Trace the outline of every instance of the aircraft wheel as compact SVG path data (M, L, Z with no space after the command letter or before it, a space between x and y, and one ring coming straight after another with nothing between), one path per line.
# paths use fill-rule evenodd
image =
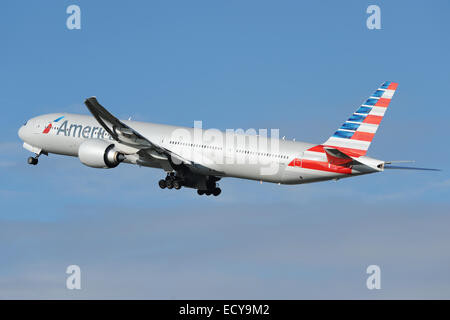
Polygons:
M38 159L33 157L29 157L27 160L28 164L33 165L37 165L38 163Z
M220 195L221 191L221 189L217 187L216 187L213 192L213 195L216 196Z
M166 181L163 179L159 181L159 186L161 189L165 189L167 186Z
M180 181L176 180L173 182L173 187L177 190L179 190L181 188L181 184Z
M205 193L208 197L209 195L210 197L211 193L210 191L206 191Z
M204 194L204 191L202 190L197 190L198 195L200 195L200 196Z
M173 182L171 180L167 180L169 181L166 181L166 186L168 189L172 189L173 187Z

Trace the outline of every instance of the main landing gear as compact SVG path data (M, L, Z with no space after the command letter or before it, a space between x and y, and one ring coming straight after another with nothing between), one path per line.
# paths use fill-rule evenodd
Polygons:
M179 190L183 186L196 189L199 195L205 195L209 196L212 195L217 196L221 194L221 189L217 185L217 181L221 178L213 177L201 177L201 179L206 179L202 182L197 180L194 180L188 176L184 175L179 175L173 172L167 174L166 178L159 181L158 183L161 189L174 189Z
M222 190L218 187L217 182L220 178L209 176L206 182L206 189L200 189L200 187L197 191L198 195L205 195L209 196L212 195L216 196L220 195L221 191Z
M181 189L182 185L182 181L172 172L169 174L168 174L166 178L159 181L159 184L160 188L165 189L165 188L170 189L174 188L177 190Z
M198 195L205 195L209 196L212 195L216 196L220 195L221 191L222 190L218 187L213 188L215 189L209 190L211 189L205 190L197 190Z

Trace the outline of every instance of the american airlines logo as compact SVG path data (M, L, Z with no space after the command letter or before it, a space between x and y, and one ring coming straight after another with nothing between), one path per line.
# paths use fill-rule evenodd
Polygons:
M89 138L94 139L92 138L104 139L108 138L113 141L113 139L104 128L95 126L88 126L90 125L84 126L79 124L71 123L70 125L66 119L57 129L56 135L61 135L89 139ZM43 133L47 133L51 128L52 124L48 124L50 125L46 128ZM60 119L59 117L55 122Z
M50 131L52 127L52 123L51 123L46 127L45 128L43 132L43 134L48 134ZM64 118L64 116L62 116L58 118L53 121L53 122L57 122Z

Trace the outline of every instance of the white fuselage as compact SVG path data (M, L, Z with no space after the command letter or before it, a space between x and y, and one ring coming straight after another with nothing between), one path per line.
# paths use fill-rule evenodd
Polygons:
M346 177L371 172L360 172L354 171L349 174L310 169L288 165L295 159L302 159L303 153L316 144L277 139L260 136L233 133L231 136L217 130L212 131L186 127L182 127L126 120L121 120L149 140L199 165L198 173L206 175L211 174L221 177L232 177L264 181L285 184L298 184ZM126 154L126 163L136 164L150 167L166 169L158 159L142 161L137 153L137 149L123 145L115 141L111 137L92 116L64 113L57 113L39 116L31 119L19 129L19 136L24 142L24 147L35 153L50 153L71 156L78 156L80 145L90 139L101 139L118 145ZM61 121L52 122L59 117L64 117ZM51 128L44 133L51 123Z

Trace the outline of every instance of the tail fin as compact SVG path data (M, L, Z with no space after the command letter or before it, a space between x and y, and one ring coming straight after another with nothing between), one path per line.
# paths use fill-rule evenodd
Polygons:
M365 155L375 134L399 83L385 81L359 108L323 145L335 148L351 156L361 156Z

